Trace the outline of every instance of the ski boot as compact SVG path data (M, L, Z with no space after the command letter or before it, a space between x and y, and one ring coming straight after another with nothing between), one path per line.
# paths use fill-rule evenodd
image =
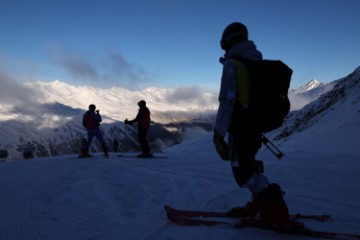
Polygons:
M105 156L107 158L109 158L109 155L108 150L106 146L103 146L104 157Z
M289 212L287 205L284 200L283 195L284 194L278 184L269 184L267 188L263 191L258 193L253 193L252 201L246 204L244 208L244 212L250 215L251 214L259 215L259 218L245 219L242 221L252 221L251 224L260 227L273 229L280 232L294 232L303 231L304 227L302 223L295 222L290 220Z
M152 158L153 156L153 154L149 152L147 153L142 153L136 156L139 158Z

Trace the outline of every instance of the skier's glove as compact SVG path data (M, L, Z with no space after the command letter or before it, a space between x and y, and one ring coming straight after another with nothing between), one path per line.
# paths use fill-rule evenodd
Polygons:
M226 142L224 141L224 137L219 134L215 128L214 131L213 140L216 150L222 159L226 161L230 160L230 156L228 146Z

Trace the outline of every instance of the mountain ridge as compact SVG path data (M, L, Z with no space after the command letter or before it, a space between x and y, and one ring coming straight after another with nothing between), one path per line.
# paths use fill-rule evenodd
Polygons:
M187 138L192 138L212 129L218 104L215 93L200 93L198 89L194 88L170 89L148 88L141 91L132 91L117 87L109 89L101 89L89 86L74 86L58 81L54 81L49 83L39 82L25 84L32 89L36 89L34 98L38 99L37 105L24 107L23 105L12 107L4 104L0 105L0 115L1 127L0 136L2 148L7 149L11 159L22 159L21 153L16 151L18 145L31 144L37 157L71 153L79 151L81 140L87 136L81 124L81 117L90 103L95 103L103 117L102 130L109 146L116 140L120 141L120 151L138 151L136 132L132 127L126 127L122 121L126 118L132 119L137 113L137 101L145 98L150 108L154 122L149 133L149 137L152 142L154 150L160 151L167 147L178 143ZM340 97L330 102L330 97L324 97L327 92L336 96L345 90L339 90L350 76L325 84L308 84L314 86L309 91L301 91L301 95L308 95L311 102L320 102L316 110L312 110L312 103L299 110L291 111L283 127L274 132L278 135L273 138L279 141L285 139L296 131L300 131L310 125L312 118L334 105L333 101L340 101ZM99 151L101 148L95 140L92 151ZM359 72L359 67L352 75ZM126 140L128 146L123 146ZM299 116L313 116L308 118ZM326 109L319 106L328 106ZM290 99L293 94L289 93Z
M315 101L307 105L303 108L299 110L290 112L281 128L273 132L272 135L275 140L279 140L286 141L289 137L295 133L304 132L304 136L309 135L315 135L306 129L312 129L309 127L316 125L317 127L317 131L350 131L350 136L360 131L360 66L352 72L352 73L345 77L336 81L333 89L323 94ZM327 120L327 123L323 120L326 115L334 115L333 119L337 119L337 122ZM330 141L341 141L341 139L327 139ZM338 115L342 116L339 121Z

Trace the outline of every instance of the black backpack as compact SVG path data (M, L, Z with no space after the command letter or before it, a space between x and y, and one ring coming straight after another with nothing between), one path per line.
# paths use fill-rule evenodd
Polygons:
M249 105L247 109L252 116L255 124L257 125L262 132L269 132L281 126L290 109L290 102L288 96L288 90L290 86L291 77L293 71L285 64L279 60L263 60L257 61L239 57L234 57L232 58L242 63L246 68L249 79Z

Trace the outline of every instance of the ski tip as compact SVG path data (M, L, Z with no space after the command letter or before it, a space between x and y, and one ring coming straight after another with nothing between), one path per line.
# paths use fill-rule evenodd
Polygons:
M312 219L320 222L324 222L327 221L331 219L331 216L326 214L318 215L310 215L302 214L298 213L298 214L291 215L293 220L298 219Z
M164 205L164 209L168 212L171 208L169 205Z
M318 218L318 221L323 222L327 221L331 219L331 216L326 214L322 215L321 214Z

